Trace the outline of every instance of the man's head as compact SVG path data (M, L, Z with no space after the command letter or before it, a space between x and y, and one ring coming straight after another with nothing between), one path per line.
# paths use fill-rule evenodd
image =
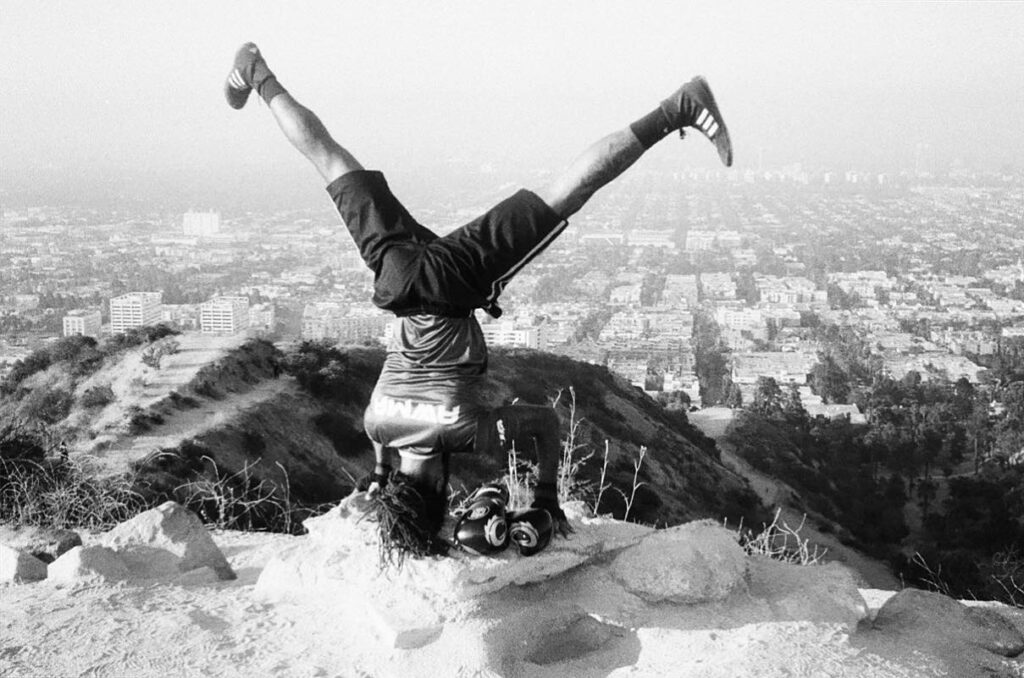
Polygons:
M381 567L392 565L400 567L406 556L444 555L447 551L447 542L439 536L447 511L447 455L435 455L427 458L402 455L401 469L390 476L388 483L373 497L378 525Z

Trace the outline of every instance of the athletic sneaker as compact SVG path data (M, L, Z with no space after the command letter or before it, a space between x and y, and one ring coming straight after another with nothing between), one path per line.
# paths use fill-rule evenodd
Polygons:
M678 90L660 105L672 127L678 127L682 136L684 127L692 127L698 130L714 144L724 165L731 166L733 158L732 147L728 131L707 81L701 76L696 76Z
M258 85L257 79L261 82L270 72L257 47L254 43L249 42L242 45L236 53L233 66L225 81L224 93L228 103L233 109L240 109L244 107L253 88Z

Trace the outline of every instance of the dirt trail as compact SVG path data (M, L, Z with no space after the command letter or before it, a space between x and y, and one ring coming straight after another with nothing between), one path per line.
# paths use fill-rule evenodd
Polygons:
M93 433L92 439L80 442L73 452L91 457L100 471L121 472L129 465L163 448L173 447L211 427L232 419L240 412L275 396L289 387L290 382L283 380L262 382L243 392L232 393L219 400L195 399L199 406L193 408L181 407L160 412L163 422L151 424L148 430L130 434L126 425L132 411L146 410L192 382L201 369L217 361L246 342L246 335L218 336L187 333L172 338L179 343L178 352L163 357L159 369L144 365L140 355L132 355L116 365L95 375L83 386L83 390L94 384L109 385L117 399L97 415L84 413L79 415Z
M723 463L745 477L766 506L781 509L779 522L794 528L803 525L799 535L808 540L809 546L825 552L824 560L841 562L859 574L866 586L878 589L894 590L901 588L900 582L885 565L841 543L834 535L823 533L816 529L804 513L790 506L795 494L794 490L786 484L755 469L738 455L733 447L723 440L733 417L733 409L723 408L705 408L688 414L689 420L717 443Z
M101 469L115 471L124 470L127 466L163 449L176 447L186 440L232 420L242 412L274 398L284 391L294 387L290 380L281 379L259 383L246 392L231 394L220 400L202 401L199 407L177 411L164 417L164 422L145 432L118 438L96 454L96 462Z

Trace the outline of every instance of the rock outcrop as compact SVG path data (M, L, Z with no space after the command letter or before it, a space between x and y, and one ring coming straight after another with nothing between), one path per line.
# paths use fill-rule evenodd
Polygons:
M811 569L746 556L731 531L707 520L662 530L586 515L578 504L566 508L576 532L567 540L557 539L537 556L523 557L511 549L493 557L477 557L454 551L450 557L409 560L400 571L379 571L375 535L362 495L354 495L327 514L306 522L310 533L268 563L257 582L256 593L272 601L312 599L344 609L366 634L364 652L393 657L398 675L427 675L457 665L470 674L504 675L564 670L585 656L589 667L607 655L610 671L623 656L643 656L646 634L698 628L730 629L752 623L779 623L808 616L850 633L868 612L851 573L839 565ZM801 597L809 585L814 595L804 604ZM395 655L395 650L418 650Z
M914 589L904 589L892 597L879 609L871 626L857 642L881 655L896 654L900 646L911 646L946 658L949 675L987 675L1000 676L1021 675L1007 671L1002 658L1019 656L1024 650L1024 636L1015 624L1010 622L1011 609L1002 610L998 607L970 607L942 594Z
M202 523L196 515L179 504L168 501L156 508L146 511L114 528L103 536L102 544L117 552L134 576L145 577L162 577L173 576L203 567L210 567L222 581L235 579L236 575Z
M54 528L45 528L33 526L18 527L0 526L0 543L4 544L25 552L46 563L51 563L67 551L83 543L79 534L73 530Z
M180 669L177 642L141 629L181 628L174 639L188 639L191 667L217 660L240 676L266 672L269 658L289 658L273 664L279 673L327 676L342 666L352 675L561 677L566 676L638 676L896 678L911 676L1022 676L1024 611L997 605L965 605L941 595L911 590L865 592L873 602L870 611L851 571L840 565L798 566L744 553L729 530L705 520L663 530L586 515L580 504L565 506L576 532L529 558L508 550L492 558L454 552L447 558L411 559L400 570L379 570L376 531L363 495L354 495L325 515L307 521L309 536L217 534L243 576L223 582L227 560L195 516L169 503L63 554L49 566L25 552L0 543L0 568L5 604L0 627L21 630L15 653L38 671L44 659L51 675L62 675L66 666L109 666L108 649L91 653L96 638L122 638L117 649L124 667L144 656L158 676ZM65 639L55 650L47 628ZM150 644L137 656L132 652L139 639ZM301 667L288 663L297 656L308 662ZM235 648L219 655L211 648ZM48 571L48 581L32 583Z
M81 538L73 531L32 528L17 529L5 528L0 533L0 583L25 583L48 579L56 583L93 582L111 582L132 579L164 579L177 581L234 580L236 574L198 516L175 502L167 502L158 507L144 512L98 537L100 543L83 546Z
M103 546L78 546L65 553L48 567L47 577L50 582L70 584L84 582L115 582L129 579L129 569L119 555L111 549Z
M0 542L0 583L22 583L38 581L47 577L47 567L45 563L29 553Z

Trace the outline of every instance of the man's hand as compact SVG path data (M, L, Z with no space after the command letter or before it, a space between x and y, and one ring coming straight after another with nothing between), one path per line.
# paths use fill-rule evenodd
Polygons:
M570 524L567 518L565 518L563 512L562 518L558 518L554 519L554 529L557 534L566 539L575 531Z
M390 466L378 464L375 468L373 472L365 476L358 481L356 487L356 491L364 491L368 499L376 496L386 487L391 470Z
M551 515L554 532L566 539L574 530L571 526L564 512L560 507L553 490L548 490L541 482L538 486L535 492L535 499L530 507L545 510Z

